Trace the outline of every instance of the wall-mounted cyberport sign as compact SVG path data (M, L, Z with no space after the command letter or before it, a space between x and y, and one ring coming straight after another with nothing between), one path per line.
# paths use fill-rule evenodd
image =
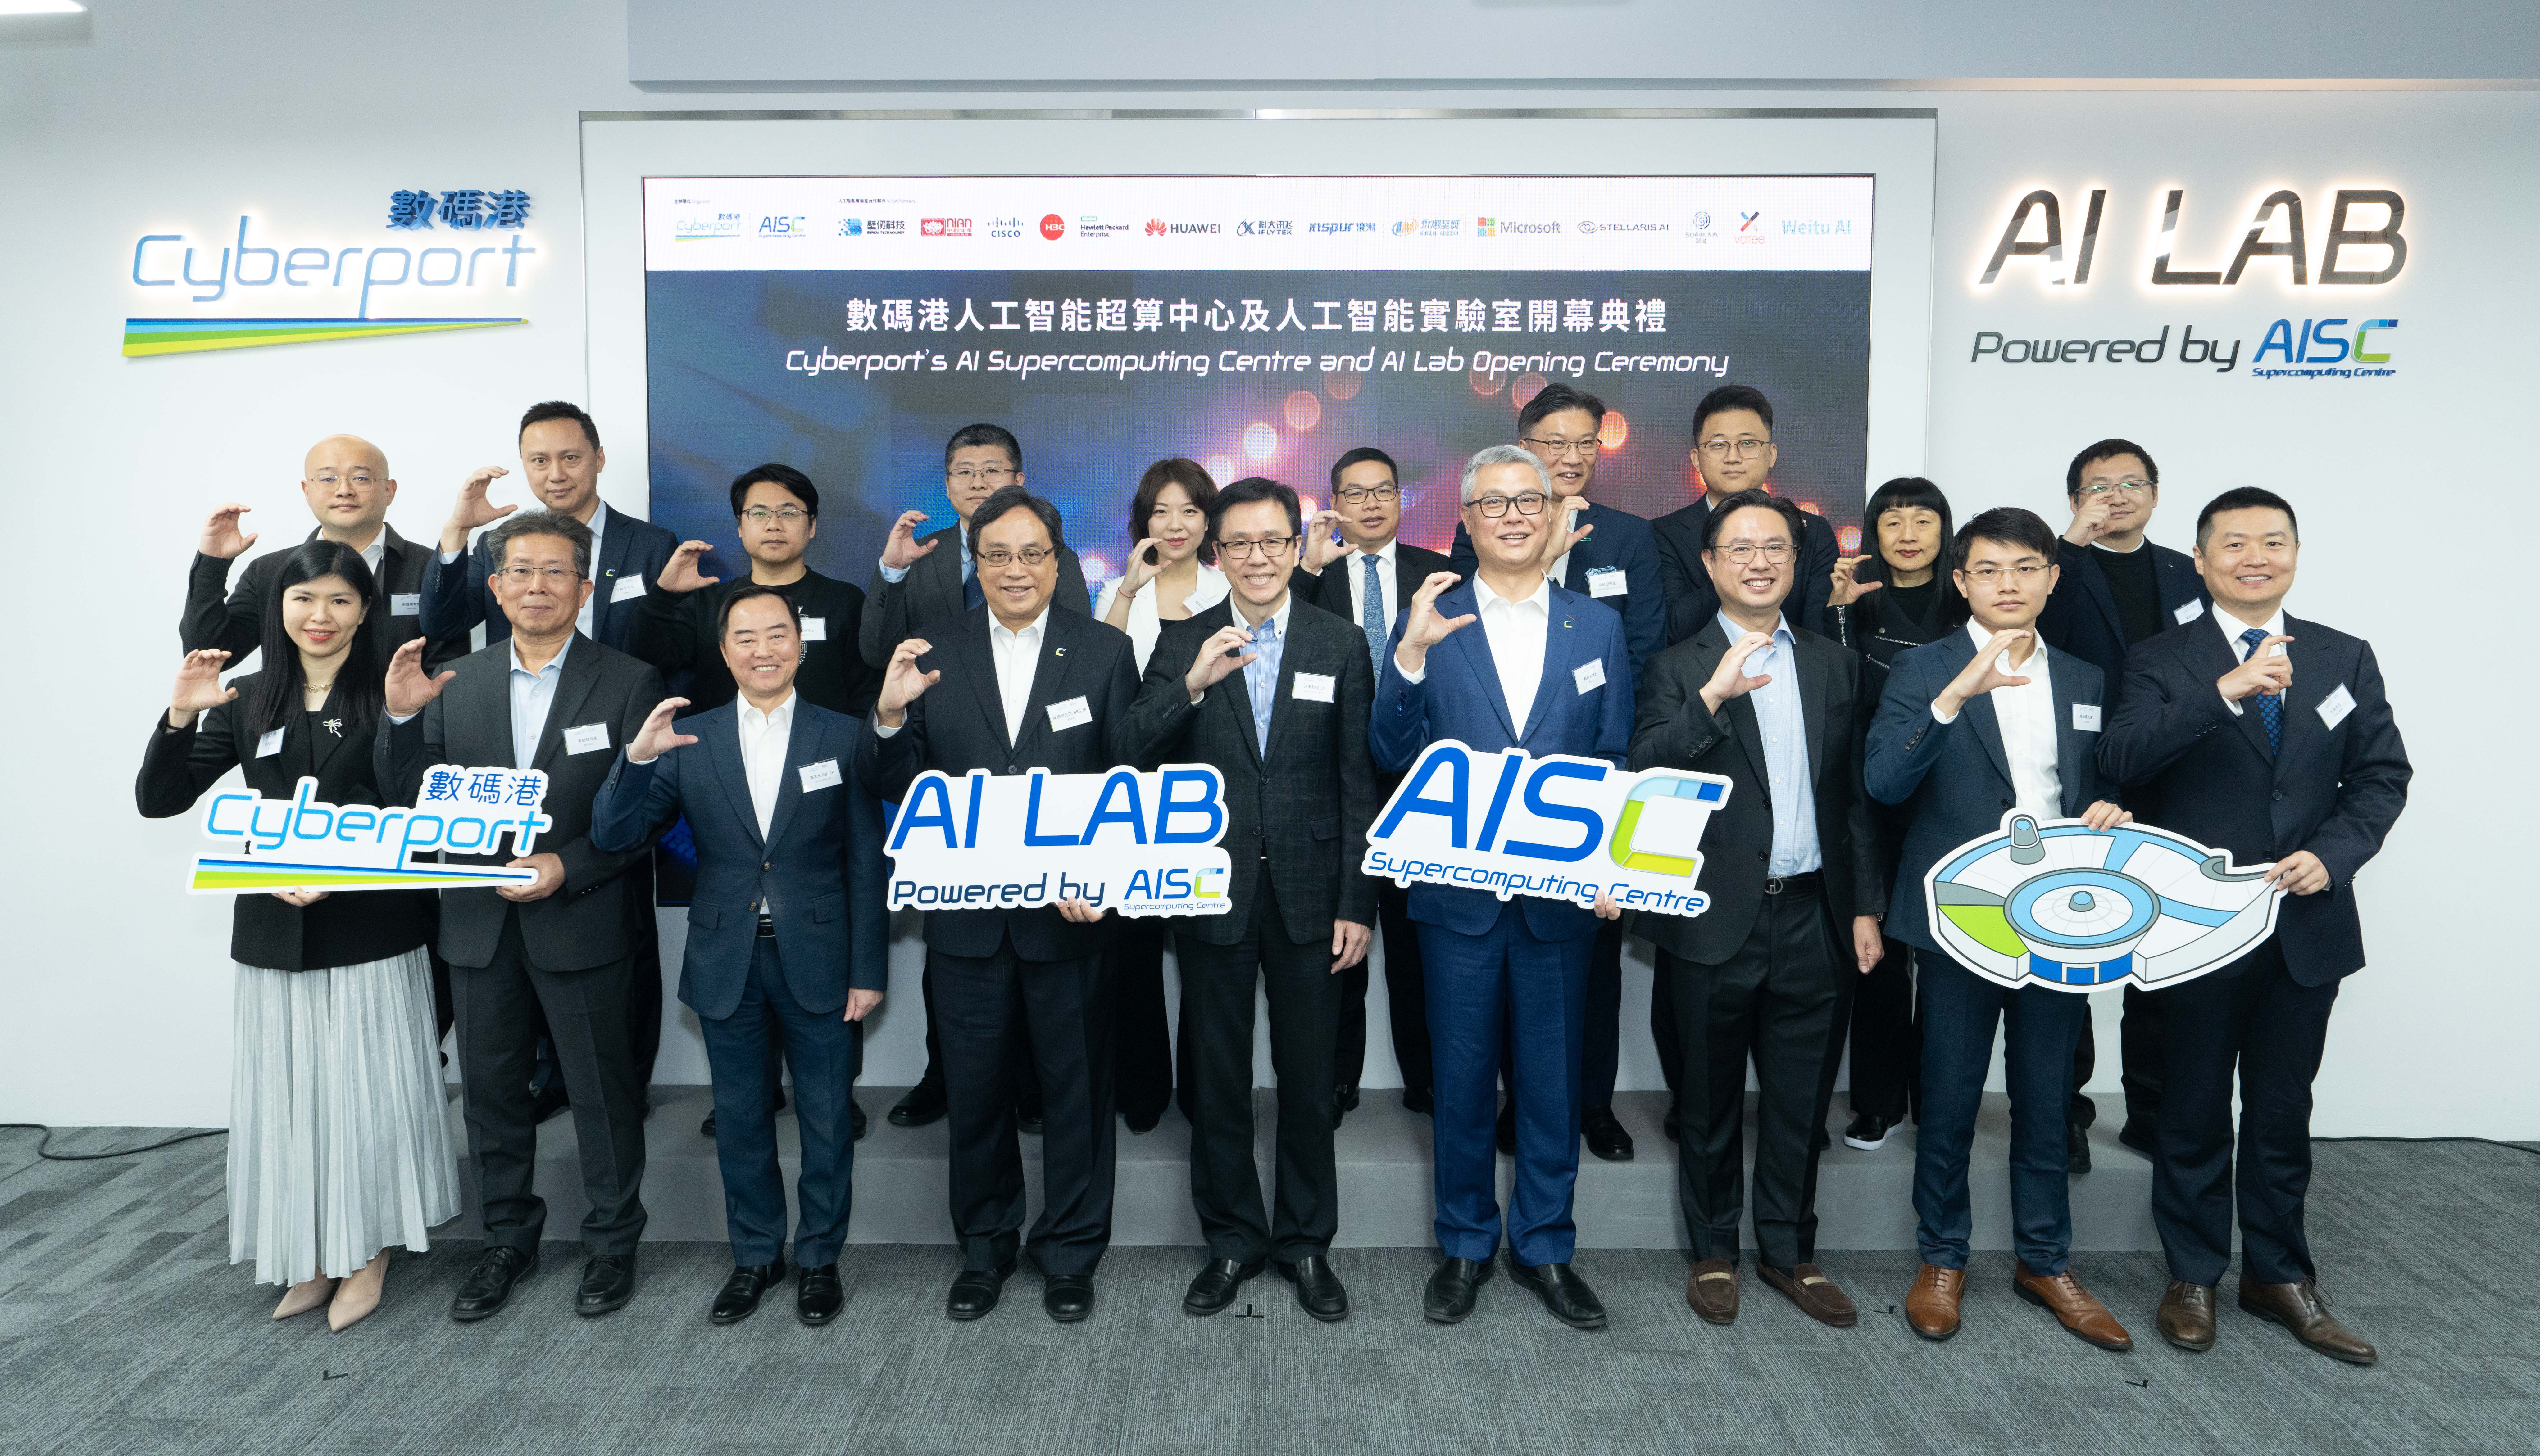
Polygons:
M1926 914L1934 936L1958 963L1985 979L2013 989L2030 984L2082 993L2129 982L2150 989L2172 987L2227 965L2271 935L2284 892L2266 880L2269 865L2235 868L2230 856L2156 827L2132 823L2101 833L2076 820L2043 820L2015 811L2006 816L2000 833L1969 842L1938 861L1925 877Z

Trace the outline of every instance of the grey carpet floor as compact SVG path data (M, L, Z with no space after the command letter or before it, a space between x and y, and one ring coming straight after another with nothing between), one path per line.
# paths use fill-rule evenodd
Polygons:
M812 1332L792 1319L789 1289L741 1326L712 1328L705 1309L730 1261L720 1245L646 1245L637 1299L614 1317L585 1321L570 1312L580 1246L550 1242L540 1272L494 1320L462 1328L445 1310L476 1248L452 1241L396 1260L382 1312L338 1336L316 1314L279 1326L266 1318L276 1293L228 1264L221 1139L108 1162L36 1162L32 1133L0 1133L0 1449L13 1453L264 1452L1686 1452L2408 1453L2540 1451L2540 1365L2525 1313L2540 1279L2540 1157L2460 1144L2322 1144L2312 1202L2312 1234L2337 1310L2384 1352L2377 1369L2346 1368L2225 1305L2219 1348L2199 1357L2160 1345L2151 1315L2166 1278L2155 1255L2084 1255L2075 1269L2137 1334L2137 1350L2118 1355L2084 1347L2009 1292L2010 1256L1978 1256L1963 1334L1937 1347L1914 1338L1896 1312L1914 1256L1827 1252L1822 1262L1864 1306L1862 1329L1824 1330L1751 1281L1735 1327L1709 1328L1682 1303L1683 1263L1667 1251L1589 1252L1579 1265L1613 1312L1607 1333L1571 1333L1502 1277L1462 1327L1428 1327L1418 1313L1427 1250L1343 1250L1333 1258L1356 1302L1346 1324L1315 1324L1274 1277L1247 1286L1253 1318L1189 1319L1177 1310L1197 1250L1118 1249L1103 1264L1094 1318L1065 1329L1042 1316L1028 1272L986 1321L954 1326L940 1313L953 1259L944 1247L855 1246L847 1252L848 1310L833 1327ZM151 1140L146 1130L88 1130L57 1139L56 1150L81 1151Z

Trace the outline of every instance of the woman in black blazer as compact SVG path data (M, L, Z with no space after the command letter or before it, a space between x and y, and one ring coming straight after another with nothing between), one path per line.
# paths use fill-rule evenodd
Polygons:
M1927 479L1901 476L1878 487L1865 508L1872 551L1839 561L1832 574L1829 615L1840 642L1863 656L1865 679L1860 697L1866 715L1874 715L1893 658L1911 647L1928 644L1965 620L1968 612L1944 566L1953 530L1951 508L1939 487ZM1874 1149L1906 1119L1919 1078L1920 1032L1915 1020L1910 946L1889 939L1886 954L1864 979L1853 1002L1850 1101L1854 1115L1845 1131L1846 1144L1856 1148ZM1878 863L1892 873L1909 815L1871 800L1880 840Z
M459 1214L456 1167L449 1140L426 946L436 922L431 891L306 892L237 895L231 954L237 966L228 1191L233 1264L254 1258L257 1282L290 1286L273 1316L278 1321L327 1304L330 1328L341 1330L378 1307L391 1243L426 1250L429 1228ZM151 738L136 788L140 811L149 818L179 816L234 767L260 797L288 800L304 777L318 781L314 798L338 805L383 803L373 777L373 741L383 709L384 666L361 623L378 607L375 578L358 553L338 542L313 540L291 551L264 605L260 670L221 684L224 650L189 652Z

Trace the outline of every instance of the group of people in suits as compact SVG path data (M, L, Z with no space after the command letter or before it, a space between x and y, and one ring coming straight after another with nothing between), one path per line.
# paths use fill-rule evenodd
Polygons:
M176 813L232 764L270 796L307 771L339 802L407 803L433 762L539 767L551 780L532 884L448 893L345 936L321 897L239 908L242 1066L280 1033L249 1029L247 977L363 972L402 1008L329 1066L402 1165L449 1171L416 1109L375 1089L431 1068L430 966L446 962L488 1242L452 1313L481 1319L534 1269L542 1210L528 1183L546 1066L575 1113L591 1209L577 1308L605 1314L632 1295L645 1118L650 841L684 815L699 869L678 995L705 1027L735 1264L711 1317L744 1319L790 1269L773 1124L788 1068L805 1149L790 1247L801 1318L821 1325L842 1307L862 1025L883 997L883 820L918 776L1211 763L1226 783L1231 914L1171 926L1183 1008L1176 1038L1163 1013L1164 927L1081 903L925 913L927 1072L890 1120L951 1123L950 1207L960 1250L947 1314L982 1318L1027 1255L1054 1320L1087 1318L1110 1229L1117 1119L1146 1132L1178 1092L1193 1127L1192 1195L1208 1246L1182 1307L1213 1315L1272 1267L1319 1320L1351 1307L1327 1255L1339 1222L1333 1130L1359 1100L1370 951L1380 942L1405 1105L1433 1116L1438 1251L1423 1311L1442 1324L1469 1316L1506 1244L1511 1275L1573 1328L1602 1328L1606 1310L1573 1265L1578 1156L1634 1157L1613 1106L1623 936L1656 945L1653 1006L1700 1317L1734 1322L1750 1213L1758 1277L1816 1320L1849 1328L1859 1311L1815 1258L1817 1165L1846 1042L1853 1048L1851 1145L1871 1148L1914 1120L1921 1269L1904 1303L1917 1334L1946 1340L1963 1318L1973 1125L1999 1027L2011 1098L2015 1290L2087 1342L2125 1350L2131 1337L2071 1271L2067 1176L2087 1167L2087 998L2036 986L2008 992L1952 962L1923 920L1924 871L2010 814L2158 824L2257 863L2291 895L2275 935L2236 964L2178 989L2125 995L2125 1142L2156 1162L2155 1215L2175 1278L2155 1316L2172 1345L2208 1349L2238 1205L2241 1306L2340 1359L2374 1356L2322 1303L2302 1227L2309 1095L2338 980L2364 963L2352 885L2402 808L2410 769L2368 646L2282 612L2299 555L2293 507L2263 489L2225 491L2200 513L2192 556L2148 542L2158 475L2142 446L2100 441L2072 462L2064 535L2024 509L1991 509L1960 525L1931 481L1891 480L1870 499L1866 550L1844 558L1827 521L1773 493L1773 406L1759 390L1726 384L1696 406L1691 451L1702 498L1653 521L1591 499L1605 406L1558 382L1522 402L1516 438L1465 462L1449 554L1401 541L1404 483L1382 450L1352 449L1332 465L1327 510L1263 477L1219 484L1190 460L1159 461L1136 488L1125 570L1091 600L1060 511L1025 485L1020 443L994 424L960 430L944 453L951 526L899 516L865 592L807 569L818 490L781 463L744 471L731 493L748 580L703 577L705 550L600 505L598 430L570 404L531 409L520 445L538 512L489 505L493 466L468 478L435 553L388 532L386 461L362 442L322 442L307 468L318 535L219 597L244 537L233 506L208 524L184 622L189 657L143 771L144 812ZM1358 872L1373 819L1426 746L1441 741L1722 775L1733 786L1704 844L1708 912L1690 918L1373 879ZM376 1300L387 1248L428 1227L343 1209L298 1105L242 1073L240 1121L269 1145L232 1181L266 1216L235 1225L293 1308ZM1265 989L1279 1123L1268 1197L1253 1162L1254 986ZM1020 1134L1041 1135L1044 1203L1027 1231ZM1751 1195L1742 1141L1748 1065L1759 1086ZM265 667L222 689L219 668L252 643ZM1494 1147L1516 1158L1513 1197L1500 1207Z

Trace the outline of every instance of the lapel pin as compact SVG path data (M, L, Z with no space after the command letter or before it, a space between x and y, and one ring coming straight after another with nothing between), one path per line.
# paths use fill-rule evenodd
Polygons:
M1574 625L1571 619L1565 618L1562 625L1566 629L1571 629Z
M1066 649L1062 647L1054 649L1053 657L1063 659L1066 655Z

